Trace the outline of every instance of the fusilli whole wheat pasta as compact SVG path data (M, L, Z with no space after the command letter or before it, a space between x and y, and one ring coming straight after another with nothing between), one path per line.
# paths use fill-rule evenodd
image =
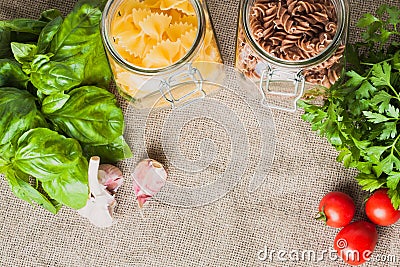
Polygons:
M265 52L277 58L289 61L300 61L313 58L322 53L333 42L337 29L337 16L335 7L331 0L256 0L251 7L249 19L249 29L254 39ZM329 87L337 80L340 75L340 67L335 65L339 65L344 52L344 45L341 45L333 55L326 61L317 66L305 70L303 74L308 82ZM238 57L236 63L237 67L249 77L258 77L260 73L256 71L257 65L261 60L259 56L252 52L244 37L244 33L240 30L238 40Z

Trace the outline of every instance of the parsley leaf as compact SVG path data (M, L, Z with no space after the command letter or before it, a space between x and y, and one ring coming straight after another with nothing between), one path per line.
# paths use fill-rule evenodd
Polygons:
M393 205L396 210L399 209L400 205L400 196L399 191L398 189L392 190L394 189L389 189L388 191L388 195L391 199L391 201Z
M358 87L366 78L360 75L356 72L352 70L346 73L346 77L347 76L351 78L346 82L346 86L349 86Z
M395 122L386 122L382 131L382 133L379 137L379 140L385 140L393 138L395 138L397 134L397 123Z
M370 101L371 107L378 106L380 114L381 113L382 113L389 108L389 104L392 98L394 98L393 96L389 94L385 91L379 91L378 93L374 95L372 99Z
M393 172L388 176L387 181L387 185L389 189L397 190L396 189L400 181L400 172Z
M370 174L368 174L360 173L356 178L356 179L362 187L363 190L371 192L376 190L382 187L386 182L386 180L382 179L377 179L374 175Z
M390 119L385 116L381 114L368 111L364 111L363 114L365 115L369 122L375 123L375 124L383 122L390 120Z
M385 61L382 65L378 64L375 64L372 69L373 78L372 76L370 79L374 86L378 87L379 86L390 86L391 70L391 66L386 62Z
M359 88L356 92L356 97L359 99L365 98L369 98L371 95L372 94L377 90L368 80L364 80Z

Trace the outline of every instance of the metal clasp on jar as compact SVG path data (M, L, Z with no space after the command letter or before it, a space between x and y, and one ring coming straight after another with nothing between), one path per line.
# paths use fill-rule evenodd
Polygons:
M160 84L159 90L163 98L170 103L172 108L182 107L191 103L194 101L205 98L206 94L203 87L204 80L199 70L191 65L193 64L187 64L187 69L179 72L175 73L167 78L162 80ZM185 86L185 85L189 86L194 83L194 89L189 91L182 96L177 97L173 92L175 88Z
M263 98L261 103L265 106L276 109L285 111L294 112L297 110L297 102L303 95L305 87L305 79L302 73L302 70L297 70L295 71L287 69L274 69L271 65L267 63L266 68L262 71L259 88ZM280 96L286 98L293 99L291 103L292 107L286 107L269 103L267 101L267 95L271 95ZM271 81L283 82L288 81L293 81L294 85L293 91L288 92L275 90L271 89Z

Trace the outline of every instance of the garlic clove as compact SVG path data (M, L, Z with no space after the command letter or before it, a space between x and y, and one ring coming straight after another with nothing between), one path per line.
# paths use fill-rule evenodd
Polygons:
M159 192L165 184L167 177L167 173L164 168L162 164L155 160L149 159L145 159L138 163L134 171L133 176L134 179L133 184L134 190L139 207L143 207L143 204L153 196Z
M80 215L86 218L94 225L98 227L110 227L113 223L113 215L114 209L117 203L114 198L113 194L123 182L122 174L118 168L111 165L105 166L99 165L100 161L100 157L91 157L89 164L89 168L88 172L89 180L90 197L87 202L86 206L78 211ZM101 170L98 170L100 166ZM111 190L107 190L109 187Z

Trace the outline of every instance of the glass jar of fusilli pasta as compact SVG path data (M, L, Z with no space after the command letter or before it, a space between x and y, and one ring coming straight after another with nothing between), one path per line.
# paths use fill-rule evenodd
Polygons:
M201 62L209 62L222 63L221 56L206 2L202 0L109 0L103 12L102 27L102 36L116 85L120 94L138 108L149 108L154 103L153 99L161 95L166 95L171 83L185 82L189 79L195 81L201 78L201 73L196 69L192 67L190 63ZM187 100L194 96L182 89L179 97L167 98L163 105L173 105L180 101ZM157 84L151 81L156 81L155 77L159 77L162 82ZM213 70L202 70L211 73Z
M241 0L238 29L235 66L246 76L257 83L266 101L270 107L291 111L295 111L297 101L302 97L309 95L323 94L324 90L339 81L345 67L345 59L344 54L348 31L349 7L347 0ZM286 105L289 98L291 105Z

